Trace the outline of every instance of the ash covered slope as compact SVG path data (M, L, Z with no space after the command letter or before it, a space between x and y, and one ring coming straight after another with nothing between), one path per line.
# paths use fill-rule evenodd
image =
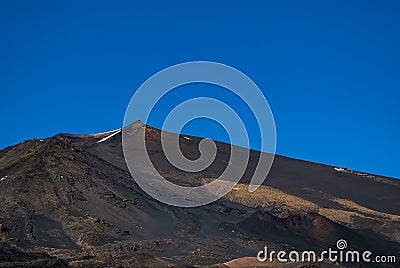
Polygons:
M32 241L36 244L57 247L71 247L74 241L79 241L78 245L102 243L120 239L130 233L138 239L156 237L165 231L170 231L169 226L165 225L163 231L158 228L159 219L166 219L173 226L176 221L175 216L142 193L127 172L87 152L79 150L56 138L50 138L42 141L34 140L25 142L11 149L2 160L0 166L1 176L5 178L1 183L1 194L3 201L2 211L3 221L7 214L7 224L11 224L11 234L14 226L23 226L24 230L29 230L28 237L15 233L22 243L30 246ZM49 228L58 229L60 224L69 233L59 233L51 237L41 239ZM67 237L72 238L70 244L65 242ZM105 224L97 217L105 220L112 225ZM31 214L35 215L24 219L23 217ZM146 224L147 229L140 228ZM103 229L108 231L102 234Z
M127 170L122 154L120 129L106 133L87 135L60 134L48 139L27 141L0 151L0 221L0 237L4 243L26 250L39 250L61 258L73 266L106 265L118 265L134 266L142 263L152 267L166 267L168 263L197 264L221 263L241 257L253 256L266 245L276 248L324 249L339 238L348 237L351 245L359 249L367 245L381 254L397 253L399 249L400 233L398 214L399 185L396 180L372 176L362 176L345 170L338 172L332 167L278 156L269 177L261 188L252 195L247 192L246 183L255 163L251 164L240 185L223 199L207 206L190 209L171 207L158 202L148 196L137 186ZM186 174L170 166L161 152L159 130L147 126L146 136L152 159L161 172L174 182L186 185L196 185L218 176L228 162L230 146L223 143L217 143L218 151L216 161L206 170L197 174ZM197 145L201 138L180 136L181 146L186 156L193 159L199 156ZM138 122L131 126L132 131L145 126ZM257 159L257 152L252 152L252 162ZM345 191L348 186L355 192ZM166 133L172 138L177 134Z
M323 206L332 206L332 197L351 201L373 210L385 213L400 215L400 180L358 172L332 166L294 159L282 156L276 155L272 168L264 184ZM179 182L179 177L184 177L182 184L192 179L192 184L199 184L198 178L217 178L225 168L229 160L230 145L225 143L217 142L218 153L214 163L204 171L196 174L190 173L185 173L171 165L163 155L160 140L161 131L151 127L146 128L146 142L152 161L161 173ZM120 130L112 132L99 135L101 136L91 135L82 136L76 135L60 134L56 137L64 139L80 148L84 149L107 161L127 170L122 151L122 136ZM180 144L184 155L190 159L195 159L199 157L198 145L202 138L180 135ZM251 151L249 166L241 181L245 184L249 183L257 163L259 152ZM146 127L142 122L138 121L128 127L133 133L135 129ZM173 139L176 134L166 133L168 138Z

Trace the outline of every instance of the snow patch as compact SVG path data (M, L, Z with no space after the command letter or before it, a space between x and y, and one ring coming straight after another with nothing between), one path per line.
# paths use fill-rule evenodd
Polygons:
M334 170L338 172L342 172L363 177L369 178L372 179L370 178L375 178L376 176L376 175L365 173L357 171L352 170L345 168L334 167Z
M121 129L113 130L116 132L114 132L110 135L108 135L107 137L100 139L102 140L97 141L97 143L100 143L105 141L117 134L121 132ZM105 132L108 133L112 133L110 132Z
M96 135L102 135L115 132L118 131L122 130L120 129L121 128L117 129L105 132L93 134Z
M8 176L4 176L6 177L2 177L0 180L1 181L5 180Z
M336 167L333 169L339 172L343 172L346 170L344 168L340 168Z

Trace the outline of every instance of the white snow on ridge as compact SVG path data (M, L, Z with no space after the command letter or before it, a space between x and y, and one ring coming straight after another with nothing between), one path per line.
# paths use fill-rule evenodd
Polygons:
M116 132L114 131L119 131L122 129L118 128L120 129L117 129L105 132L93 134L96 135L101 135Z
M121 132L121 129L113 130L116 132L114 132L110 135L106 137L101 139L102 140L97 141L97 143L100 143L105 141L117 134ZM105 132L107 133L111 133L111 131L109 132Z
M342 172L346 170L344 168L340 168L336 167L333 169L339 172Z

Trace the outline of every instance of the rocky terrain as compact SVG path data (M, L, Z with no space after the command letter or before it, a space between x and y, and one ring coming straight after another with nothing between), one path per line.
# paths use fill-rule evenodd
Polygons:
M250 266L281 267L324 267L351 266L351 264L310 263L281 264L277 263L259 264L255 259L256 254L266 246L272 250L314 250L319 251L335 246L338 239L345 238L350 248L371 251L375 254L400 256L400 181L398 180L326 165L277 156L270 173L262 186L254 193L248 193L247 187L259 156L259 152L251 151L251 161L240 183L223 198L211 204L196 208L180 208L166 205L155 200L141 190L130 175L123 158L121 130L109 132L89 135L61 134L42 140L28 140L0 151L0 267L116 267L190 267L195 265L214 267L246 267ZM218 177L229 162L230 145L217 142L218 156L209 168L197 173L186 173L175 168L168 162L162 152L160 141L161 131L138 122L130 126L132 133L138 128L146 128L146 144L151 155L151 159L159 171L172 182L182 185L201 185ZM198 145L201 138L186 136L180 136L180 143L183 152L190 160L199 157ZM396 264L387 264L379 267L396 267ZM177 134L167 133L172 139Z

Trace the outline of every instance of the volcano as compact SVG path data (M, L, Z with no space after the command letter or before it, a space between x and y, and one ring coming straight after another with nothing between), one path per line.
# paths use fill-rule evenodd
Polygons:
M312 250L319 251L336 246L336 240L346 239L350 249L369 250L375 254L400 256L400 180L277 155L267 178L259 189L252 193L246 191L261 152L250 151L250 162L242 178L235 188L221 199L205 206L193 208L183 208L166 205L154 199L142 191L130 174L126 165L122 149L122 131L118 129L109 132L87 135L62 133L49 138L28 140L0 151L0 267L30 266L35 267L115 267L190 267L194 265L216 267L236 267L257 266L253 258L265 247L277 250ZM170 164L163 153L161 142L161 130L148 126L139 121L129 126L133 136L140 127L145 129L146 145L152 161L159 173L172 182L186 186L202 185L218 177L229 163L230 144L216 142L218 152L212 164L204 170L196 173L183 172ZM198 146L202 138L171 133L164 133L172 138L178 138L182 152L188 159L197 159L200 155ZM328 263L320 263L318 267L335 267ZM311 264L297 263L297 267ZM352 264L334 264L348 266Z

